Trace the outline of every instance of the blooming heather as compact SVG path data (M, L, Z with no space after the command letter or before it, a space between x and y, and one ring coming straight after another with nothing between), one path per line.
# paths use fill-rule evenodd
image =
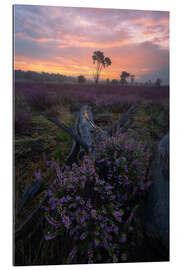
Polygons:
M150 186L150 181L147 169L149 165L150 153L144 152L144 148L142 144L135 142L120 134L115 138L113 137L100 142L93 155L85 156L80 166L74 163L71 168L67 166L63 173L58 166L55 166L57 176L49 193L49 204L45 215L47 220L51 227L54 234L48 233L45 239L51 239L63 233L59 228L64 228L66 232L72 240L72 248L68 256L68 262L73 262L76 256L84 259L87 263L106 262L119 262L127 260L132 241L135 244L138 240L138 234L136 230L136 223L134 218L134 214L139 202L138 199Z

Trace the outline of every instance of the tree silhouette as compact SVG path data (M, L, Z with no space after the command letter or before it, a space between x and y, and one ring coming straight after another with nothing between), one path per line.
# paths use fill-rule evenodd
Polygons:
M127 80L130 76L130 73L126 72L127 71L122 71L121 75L120 76L121 80L120 78L120 82L123 86L126 85L127 85Z
M78 83L85 83L86 82L86 78L82 75L81 75L79 76L78 77Z
M158 77L155 83L155 86L159 88L161 87L162 80L159 78Z
M93 64L97 63L96 70L96 72L94 74L94 79L96 84L98 84L98 83L100 76L101 71L104 66L104 68L110 66L112 62L111 61L109 57L104 57L104 53L100 51L94 51L92 58L93 60Z

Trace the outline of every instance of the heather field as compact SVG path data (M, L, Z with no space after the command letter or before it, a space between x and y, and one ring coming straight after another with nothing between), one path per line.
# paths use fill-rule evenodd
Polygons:
M24 265L118 262L148 261L142 250L147 252L148 248L144 243L145 239L140 224L135 217L135 213L141 198L145 196L152 184L149 170L154 150L158 142L169 130L169 87L149 87L142 85L115 86L103 84L69 84L47 83L21 82L16 81L14 87L14 156L15 170L14 174L15 200L15 228L16 232L15 247L15 265ZM72 160L70 164L66 164L66 158L72 146L71 136L48 120L48 117L56 117L69 128L73 128L76 114L83 105L89 105L92 109L94 121L101 128L108 130L131 106L136 104L139 106L133 124L125 134L118 134L118 138L111 142L101 142L97 148L93 159L87 155L82 158ZM95 164L104 164L108 167L107 179L98 173ZM32 219L27 226L22 227L24 223L39 206L42 211ZM39 205L44 198L45 192L48 192L48 197L41 208ZM151 260L167 260L159 255ZM91 191L91 181L94 181L93 191ZM68 166L63 172L63 165ZM147 150L143 151L145 145Z
M113 109L110 107L120 107L124 104L131 104L138 101L145 99L154 103L158 103L165 99L169 98L169 86L163 86L161 87L140 85L120 86L116 86L105 84L96 85L92 84L63 84L47 83L15 82L15 96L23 95L30 106L35 106L39 110L43 109L47 109L47 106L53 106L57 103L63 105L82 103L86 103L96 107L103 106Z

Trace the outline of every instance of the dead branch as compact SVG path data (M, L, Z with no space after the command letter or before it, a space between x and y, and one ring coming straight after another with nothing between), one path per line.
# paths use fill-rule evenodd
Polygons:
M90 148L89 147L78 135L74 134L74 132L69 128L61 122L60 121L59 119L52 117L54 118L47 118L48 120L52 122L58 126L62 129L64 130L75 140L83 147L86 152L89 152Z
M131 106L127 112L121 117L119 121L118 121L113 125L112 126L108 131L108 134L112 136L114 134L116 134L117 130L121 128L126 125L127 122L128 120L133 118L135 113L136 113L138 107L137 103L136 105ZM126 126L128 126L125 130L124 128L125 131L124 132L126 131L129 126L129 125Z
M17 206L16 213L18 214L27 203L30 200L39 192L43 184L43 182L44 181L40 180L36 182L31 185L28 185L28 186L25 191L22 197Z
M48 194L48 192L46 192L44 196L40 201L38 205L35 210L31 213L19 227L19 228L15 230L15 239L17 240L26 237L29 232L32 231L32 227L38 223L42 217L43 213L43 211L41 207L47 198Z

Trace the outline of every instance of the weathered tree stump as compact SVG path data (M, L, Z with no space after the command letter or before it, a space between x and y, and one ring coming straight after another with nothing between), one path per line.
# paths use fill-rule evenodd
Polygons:
M113 125L112 126L108 131L106 131L97 126L94 122L91 108L87 105L82 106L76 120L76 124L75 131L70 129L62 123L61 123L59 119L55 118L49 118L47 119L51 121L55 124L67 132L80 146L82 148L87 152L91 151L99 141L100 140L106 137L110 137L117 134L117 132L124 132L132 125L133 121L134 114L136 113L138 107L137 104L133 106L122 116L122 118Z
M155 154L155 158L152 167L152 173L153 183L144 201L140 208L139 215L146 239L149 243L149 252L153 252L159 255L157 259L162 257L169 261L169 133L162 138L157 147L157 150Z

